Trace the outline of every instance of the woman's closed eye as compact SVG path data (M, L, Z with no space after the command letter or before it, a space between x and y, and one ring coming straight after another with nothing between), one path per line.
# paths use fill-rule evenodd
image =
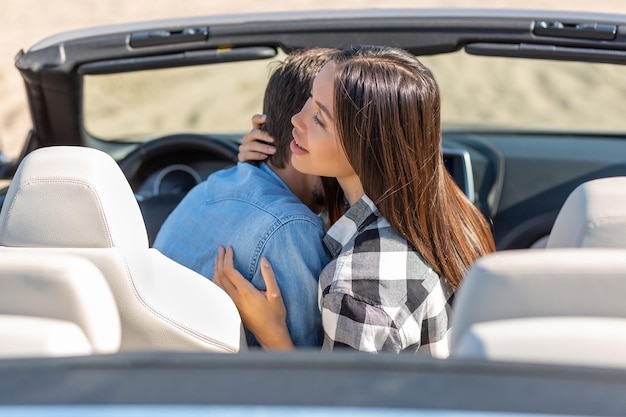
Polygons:
M319 113L316 113L313 117L313 122L321 126L322 127L324 127L324 125L321 121L319 117Z

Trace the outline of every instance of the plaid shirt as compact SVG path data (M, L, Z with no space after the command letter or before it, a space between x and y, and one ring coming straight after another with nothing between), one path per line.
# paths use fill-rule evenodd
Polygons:
M441 279L421 258L408 242L397 234L368 197L364 196L345 213L329 230L324 238L324 242L334 258L321 273L320 280L319 300L324 332L323 350L332 350L338 347L347 347L366 352L426 352L435 357L447 357L450 307L453 291L447 282Z

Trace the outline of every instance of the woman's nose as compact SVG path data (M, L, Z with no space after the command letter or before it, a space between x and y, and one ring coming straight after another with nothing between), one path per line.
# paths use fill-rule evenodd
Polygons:
M299 119L300 121L302 111L299 112L292 116L291 120L291 124L295 127L299 127Z
M303 113L307 107L311 99L309 98L304 104L300 111L291 117L291 122L294 127L302 127L302 126L301 122Z

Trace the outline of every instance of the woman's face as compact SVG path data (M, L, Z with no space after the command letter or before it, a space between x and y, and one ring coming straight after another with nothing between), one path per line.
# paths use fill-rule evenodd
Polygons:
M341 178L356 175L345 154L336 133L334 113L334 84L335 64L331 61L324 66L314 80L312 88L311 95L300 112L292 117L293 131L292 130L293 139L290 145L292 153L291 161L294 168L303 173L322 176Z

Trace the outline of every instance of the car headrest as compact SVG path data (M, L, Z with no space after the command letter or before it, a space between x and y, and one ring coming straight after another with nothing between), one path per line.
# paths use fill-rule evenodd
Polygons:
M116 303L110 288L101 272L94 264L78 256L51 252L47 249L13 248L0 248L0 357L13 356L52 356L99 353L113 353L119 351L121 340L121 324Z
M609 177L590 181L582 184L575 189L566 200L557 217L547 243L547 248L590 247L607 247L626 248L626 177Z
M456 294L452 317L451 351L455 349L460 340L473 324L517 319L581 317L626 319L626 304L623 296L626 292L626 249L580 248L566 249L532 249L503 251L488 255L480 259L470 268ZM530 344L534 340L532 335L528 335Z
M145 225L137 202L128 182L116 162L107 154L96 149L74 146L55 146L36 150L27 155L20 164L7 193L0 215L0 245L16 247L133 248L148 248L148 240Z

